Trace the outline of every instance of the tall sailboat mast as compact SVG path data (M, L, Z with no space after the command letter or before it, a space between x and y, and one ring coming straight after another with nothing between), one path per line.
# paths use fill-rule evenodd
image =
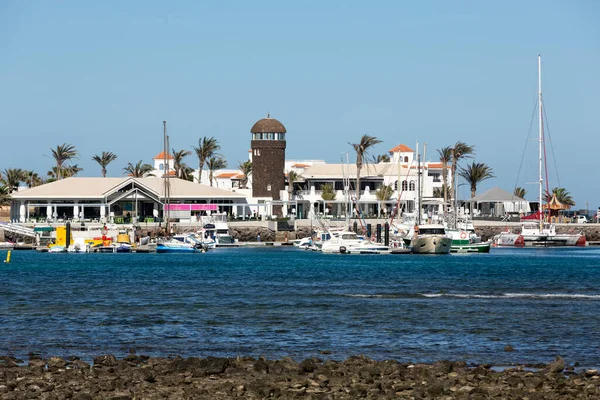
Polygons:
M543 155L543 115L542 92L541 69L541 55L538 55L538 98L539 112L538 135L538 139L539 163L538 167L539 177L539 194L539 217L540 231L543 226L543 199L542 195L543 181L542 169Z
M170 178L169 161L168 157L169 153L168 151L169 147L169 139L167 134L166 121L163 121L163 132L164 148L163 152L164 178L164 194L163 215L165 222L166 235L170 234L169 224L170 220L170 214L169 216L170 208Z

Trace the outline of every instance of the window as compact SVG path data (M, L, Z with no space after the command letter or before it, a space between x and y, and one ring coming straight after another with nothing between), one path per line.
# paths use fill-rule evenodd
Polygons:
M415 181L411 180L409 185L409 189L410 191L414 191L415 189Z
M267 186L267 191L271 191L271 186L269 183Z
M402 190L405 191L408 189L407 182L408 181L404 180L402 182Z
M409 159L408 156L405 156L404 158L404 162L408 162Z
M161 162L159 165L159 170L161 170L161 172L164 168L164 166Z

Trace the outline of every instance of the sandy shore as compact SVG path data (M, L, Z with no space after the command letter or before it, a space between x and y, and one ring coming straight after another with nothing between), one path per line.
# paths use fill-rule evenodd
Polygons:
M600 375L597 370L567 370L562 359L534 368L514 367L498 370L489 366L468 366L462 362L441 361L431 364L401 364L395 361L375 361L363 356L352 357L344 361L325 361L313 358L298 362L288 358L277 360L247 358L152 358L131 354L121 360L109 355L96 357L91 365L74 357L68 360L56 357L45 360L34 357L26 362L9 357L0 357L0 398L5 399L75 399L79 400L100 399L230 399L235 398L258 399L274 398L283 399L485 399L600 399Z

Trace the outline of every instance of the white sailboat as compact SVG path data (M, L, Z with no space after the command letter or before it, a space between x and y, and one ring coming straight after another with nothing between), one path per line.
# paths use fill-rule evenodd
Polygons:
M514 233L507 230L494 237L494 242L496 246L510 246L514 247L533 246L586 246L586 237L581 233L556 233L556 225L544 221L543 204L544 204L543 191L544 175L543 177L544 145L543 102L542 96L541 75L541 56L538 54L538 179L538 196L540 209L537 221L523 222L518 233Z

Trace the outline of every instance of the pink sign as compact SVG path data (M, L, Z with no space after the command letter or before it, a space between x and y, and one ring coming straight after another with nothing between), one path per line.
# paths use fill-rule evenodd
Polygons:
M170 211L218 211L218 204L168 204L165 208Z

